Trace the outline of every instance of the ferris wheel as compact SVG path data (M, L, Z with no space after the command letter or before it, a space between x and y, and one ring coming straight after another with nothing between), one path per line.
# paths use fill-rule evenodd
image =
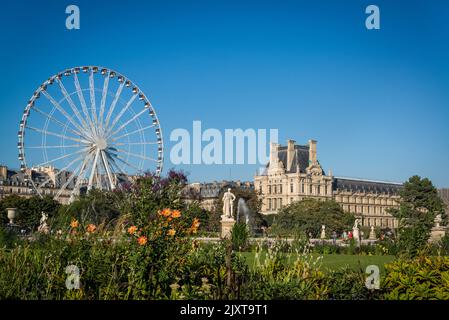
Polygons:
M141 175L149 170L160 176L163 164L163 141L161 127L155 111L145 94L126 77L110 69L94 66L84 66L67 69L49 78L35 91L25 108L19 125L18 139L19 159L21 163L21 170L26 176L37 172L46 174L39 180L32 177L27 178L39 195L51 193L57 201L61 197L73 199L80 191L95 188L102 190L113 190L119 188L126 182L131 182L133 177Z

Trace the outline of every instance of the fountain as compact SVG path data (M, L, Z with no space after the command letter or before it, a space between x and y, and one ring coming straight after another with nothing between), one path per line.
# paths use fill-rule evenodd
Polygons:
M250 215L251 211L243 198L240 198L238 201L237 214L237 222L240 222L241 216L246 220L244 222L246 223L248 230L251 230L250 223Z

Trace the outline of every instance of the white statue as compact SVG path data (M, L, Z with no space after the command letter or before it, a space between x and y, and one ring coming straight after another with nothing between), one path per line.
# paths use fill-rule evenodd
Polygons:
M225 218L229 219L233 219L233 214L232 216L233 210L233 202L234 202L236 198L234 194L232 193L231 192L231 188L228 188L228 191L224 193L222 201L223 201L223 213L222 217Z
M321 239L325 239L326 238L325 227L326 229L325 225L322 225L321 233L320 237Z
M42 215L40 220L40 224L38 228L38 232L45 233L46 235L49 231L49 227L46 222L48 218L48 215L44 212L42 212Z
M370 240L374 240L376 239L376 235L374 226L372 224L370 234L369 233L369 238Z
M360 241L360 234L358 226L359 222L358 218L357 220L356 218L353 228L353 237L356 241Z
M354 224L353 229L358 229L359 220L357 219L356 218Z

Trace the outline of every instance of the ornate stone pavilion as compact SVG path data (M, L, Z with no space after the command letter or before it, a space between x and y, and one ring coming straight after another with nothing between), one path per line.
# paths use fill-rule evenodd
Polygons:
M254 186L259 193L262 200L262 214L276 214L279 209L293 202L308 198L313 198L323 200L333 199L340 204L345 211L353 213L360 219L363 226L373 226L387 228L397 228L397 221L386 210L397 205L398 192L402 184L386 182L334 177L330 171L326 175L317 158L317 142L310 139L308 145L296 145L294 140L289 140L287 146L271 143L270 148L270 160L262 174L257 174L254 179Z

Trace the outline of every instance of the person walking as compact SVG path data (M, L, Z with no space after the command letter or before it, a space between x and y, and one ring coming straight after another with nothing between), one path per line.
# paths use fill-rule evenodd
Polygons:
M332 234L333 243L334 247L336 244L337 234L334 230Z

